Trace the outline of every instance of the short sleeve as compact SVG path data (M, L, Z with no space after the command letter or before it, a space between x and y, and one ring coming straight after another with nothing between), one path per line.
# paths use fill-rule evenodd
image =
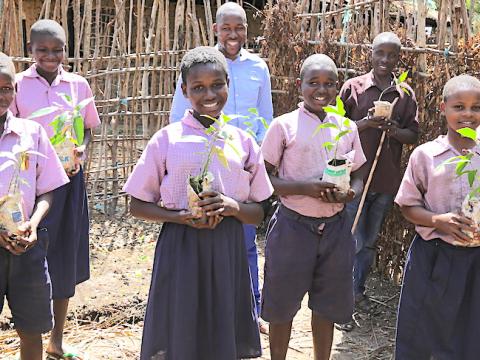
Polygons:
M271 124L265 135L261 148L263 156L265 161L271 164L276 167L279 167L285 146L286 140L285 132L281 124L278 120L274 120Z
M357 170L366 162L366 158L364 153L363 150L359 136L358 130L355 126L355 130L353 132L353 139L352 148L354 152L354 154L353 159L349 159L353 162L352 171L356 171Z
M99 115L93 99L92 101L87 104L85 108L85 113L84 118L85 128L90 129L95 128L100 125L100 120ZM84 89L83 99L79 99L80 101L89 98L93 98L93 93L88 83L85 79L85 91Z
M259 147L252 139L251 143L249 156L245 164L245 170L251 174L250 179L250 188L249 201L255 202L259 202L269 198L273 193L273 188L266 170L263 157Z
M39 125L35 124L38 128L38 135L37 152L44 156L37 155L36 172L36 189L35 193L37 197L41 195L49 192L69 182L69 180L57 155L47 136L45 130Z
M161 183L166 173L166 157L168 142L166 132L159 130L148 143L124 186L123 190L130 195L140 200L157 204L161 200L160 189Z
M425 178L426 170L424 164L419 160L421 153L417 148L412 154L410 158L404 175L395 199L395 202L400 206L425 206L424 197L426 179Z

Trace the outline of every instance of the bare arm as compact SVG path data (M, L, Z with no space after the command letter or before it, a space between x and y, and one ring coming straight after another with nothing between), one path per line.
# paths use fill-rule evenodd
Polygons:
M441 232L452 236L456 241L463 242L469 242L473 240L461 231L470 231L474 233L475 229L472 225L472 221L460 215L452 213L438 214L432 212L420 206L401 206L401 212L406 219L414 224L434 228Z
M333 184L319 180L307 181L297 181L281 179L276 175L277 170L275 166L265 161L265 166L271 182L274 188L274 194L281 196L290 195L302 195L314 197L318 198L325 189L330 188L334 188Z

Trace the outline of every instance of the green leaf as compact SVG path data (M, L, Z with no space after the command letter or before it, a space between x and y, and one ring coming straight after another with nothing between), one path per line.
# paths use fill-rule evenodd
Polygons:
M340 116L344 116L345 114L338 110L337 107L330 105L323 107L323 111L326 113L330 113L335 114Z
M254 116L259 116L259 113L257 108L251 107L252 108L248 108L248 112L251 112L249 113L256 115Z
M85 107L91 102L94 100L94 97L92 97L83 100L77 104L74 108L75 111L79 111L83 109Z
M345 135L353 131L349 129L350 130L345 130L340 132L340 133L335 136L334 140L337 142Z
M347 118L345 118L343 122L343 125L346 127L350 128L351 126L351 120Z
M329 141L322 143L322 147L326 148L329 152L330 151L334 148L334 143Z
M341 115L344 116L346 112L345 111L344 104L340 96L337 96L336 99L336 107Z
M62 113L54 118L54 120L50 123L50 127L51 125L53 129L55 134L60 132L64 129L65 125L65 123L67 120L67 113Z
M32 113L28 118L29 119L33 119L44 116L48 115L60 109L56 106L49 106L51 107L46 107L38 110Z
M266 130L267 129L269 128L269 124L267 122L264 117L260 117L258 118Z
M71 96L65 93L59 93L58 95L64 98L67 102L71 104L72 103L72 99Z
M468 138L474 141L476 141L477 137L477 135L476 131L470 128L462 128L456 131L464 137Z
M312 139L321 129L329 128L333 128L338 130L339 128L336 124L328 122L326 123L324 123L317 126L312 135Z
M228 141L225 141L225 144L229 146L235 153L240 159L241 157L241 155L239 151L232 142Z
M407 79L409 72L408 70L404 72L400 74L400 75L397 79L396 83L399 84L405 82L406 78Z
M463 170L469 163L469 161L465 160L461 161L460 161L457 163L455 171L457 175L461 175L464 174Z
M216 154L221 164L227 169L229 169L229 166L228 161L222 148L216 145L214 147L214 151Z
M447 159L437 166L436 169L442 168L443 167L446 165L456 164L460 162L463 162L469 159L464 155L459 155L461 156L450 157L452 158Z
M472 188L476 177L477 170L473 170L468 172L468 180L470 188Z
M248 121L244 122L243 124L250 128L253 127L253 126L252 122Z
M73 128L75 135L76 140L77 140L79 145L82 145L84 140L84 126L83 117L79 114L78 114L74 117L73 122Z
M410 96L410 92L407 88L402 86L401 88L403 92Z
M53 146L63 143L66 139L66 136L61 132L59 132L50 138L50 141Z
M479 192L480 194L480 187L476 187L478 188L474 188L469 194L469 198L471 198L478 194Z
M256 138L256 134L255 133L251 128L247 128L245 131L254 138Z

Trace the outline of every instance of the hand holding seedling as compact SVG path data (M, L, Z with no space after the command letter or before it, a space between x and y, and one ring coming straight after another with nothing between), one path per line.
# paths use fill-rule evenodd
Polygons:
M175 218L172 222L185 225L198 229L214 229L222 220L221 216L208 217L208 221L206 223L194 221L199 219L195 216L188 210L182 210L177 212Z
M476 231L476 228L471 225L473 225L473 221L461 215L454 213L446 213L433 216L432 219L434 227L440 231L453 237L455 241L463 243L468 243L474 240L463 232L470 232L472 233Z
M75 161L74 167L73 169L66 172L67 176L69 177L73 177L78 174L81 168L81 167L80 163L76 162Z
M320 180L313 180L304 183L301 190L302 195L304 195L316 198L321 198L323 194L324 195L327 190L331 190L335 189L335 184L328 182L327 182Z
M0 231L0 246L3 247L13 254L16 255L20 255L24 253L33 246L36 244L37 238L36 228L33 228L30 222L26 221L19 225L18 228L17 234L13 234L7 231Z
M332 188L328 188L321 192L321 195L319 196L320 200L321 200L328 203L344 203L349 202L353 200L355 196L355 191L351 188L346 191L340 189L336 187Z
M216 191L205 191L199 194L202 199L198 204L206 214L208 217L223 216L236 216L240 209L238 202L231 198L223 194Z

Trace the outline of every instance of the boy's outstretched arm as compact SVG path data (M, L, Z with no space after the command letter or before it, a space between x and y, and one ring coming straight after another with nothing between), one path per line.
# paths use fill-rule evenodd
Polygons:
M329 188L333 189L335 186L334 184L322 181L320 179L316 180L306 181L298 181L281 179L276 175L277 171L275 166L265 161L265 166L271 182L273 186L274 190L274 194L281 196L292 195L302 195L309 196L317 198L320 197L322 192Z
M401 206L400 208L403 216L409 221L416 225L419 225L434 228L441 232L453 237L455 241L467 243L473 240L462 231L467 231L474 232L477 230L471 225L473 224L471 220L458 214L453 213L437 214L432 212L421 206Z

